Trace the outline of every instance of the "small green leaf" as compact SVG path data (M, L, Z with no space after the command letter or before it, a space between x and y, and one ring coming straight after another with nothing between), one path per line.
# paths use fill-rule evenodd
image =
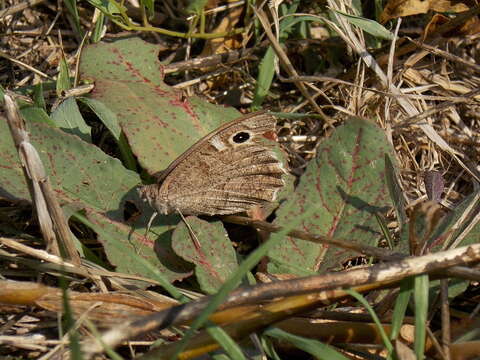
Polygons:
M91 142L91 128L87 125L80 112L77 104L75 98L69 97L60 104L51 115L52 120L54 121L57 127L70 134L76 135L86 142Z
M406 223L407 219L405 211L406 203L404 195L400 184L398 178L397 170L389 156L385 153L385 164L386 182L394 207L401 229Z
M44 83L40 82L38 84L34 85L33 90L33 99L35 106L40 108L46 111L46 105L44 96L43 91L43 84Z
M111 133L117 142L122 158L123 162L128 169L132 170L136 170L136 160L132 152L127 140L123 134L117 118L116 114L101 102L92 98L82 97L78 99L78 100L90 107L90 108L97 116Z
M56 87L57 95L58 97L62 97L64 91L65 91L71 88L71 84L70 79L68 65L64 56L63 55L60 61L60 66L59 73L57 78Z
M126 13L127 9L127 8L122 5L118 2L117 1L105 0L87 0L90 4L97 8L104 13L108 15L113 17L123 13Z
M72 22L74 26L74 30L80 39L83 35L83 31L82 33L80 22L80 18L77 7L77 1L75 0L64 0L64 2L68 11L68 15L72 21Z
M185 260L191 263L195 264L195 274L202 290L207 293L215 293L230 276L236 271L238 266L235 252L221 221L210 223L192 216L185 218L194 235L192 235L184 222L178 225L172 236L172 247L176 254L180 256Z
M91 39L92 43L98 43L101 39L103 37L105 26L105 15L103 12L99 12L99 14L94 28L92 32Z
M346 18L352 24L359 27L366 32L377 38L381 38L387 40L393 40L394 35L383 26L377 22L373 20L353 15L334 10L338 14Z
M147 17L151 18L154 14L154 6L155 0L141 0L141 4L147 9Z
M253 101L251 106L255 109L260 107L268 93L272 83L273 79L275 73L274 60L276 56L274 51L272 47L269 47L260 63L259 68L259 74L256 85Z

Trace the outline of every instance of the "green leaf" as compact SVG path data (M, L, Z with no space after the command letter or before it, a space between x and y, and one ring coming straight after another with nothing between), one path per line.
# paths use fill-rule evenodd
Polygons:
M314 356L315 358L323 360L346 360L349 359L337 351L332 347L319 341L302 337L295 335L289 333L284 331L277 328L272 328L265 331L264 335L274 338L278 340L285 341L290 343L296 347Z
M100 12L92 32L91 38L90 38L93 43L98 43L101 39L103 35L104 31L105 23L105 14L102 12Z
M405 211L406 203L404 195L400 184L398 178L397 169L388 155L389 154L385 154L385 160L386 182L394 207L396 214L398 220L401 228L406 224L407 220Z
M228 334L228 333L219 326L208 326L207 330L209 334L213 339L219 343L219 344L230 357L226 357L226 359L239 360L246 360L246 359L239 344L236 343Z
M77 7L77 1L75 0L64 0L64 3L68 11L68 15L72 21L73 25L74 25L74 29L78 37L78 38L82 38L83 34L80 23L80 18Z
M314 214L303 221L300 228L308 230L310 233L355 241L359 244L376 246L381 236L381 230L375 218L374 213L384 211L391 205L385 182L385 169L384 154L393 152L391 147L384 135L383 131L371 122L359 119L351 119L343 126L337 128L330 138L318 146L316 158L310 161L295 191L289 199L279 207L275 223L282 226L289 223L303 214L306 208L314 208ZM358 256L358 254L335 248L329 249L320 244L290 238L269 251L269 257L282 263L288 263L309 271L327 270L338 267L351 256ZM268 269L272 272L289 272L270 263Z
M428 308L429 278L427 274L414 276L414 290L415 312L415 327L414 331L415 333L414 348L417 359L423 359L424 357L426 334L426 326L428 319Z
M238 266L235 252L222 223L218 221L210 223L192 216L186 218L187 223L193 231L194 237L189 231L186 224L183 222L177 226L172 236L172 245L174 252L188 262L195 264L195 274L202 290L207 293L211 294L215 293L228 278L236 271Z
M353 15L334 10L334 12L344 17L352 24L359 27L359 28L377 38L381 38L387 40L393 40L394 35L383 26L377 22L373 20Z
M142 0L141 3L147 10L147 15L149 18L153 16L154 14L154 0Z
M90 4L99 9L100 11L113 17L117 15L122 13L126 13L127 9L127 8L122 5L118 2L117 1L105 0L87 0Z
M188 5L186 8L186 12L189 13L196 14L198 15L204 9L207 4L208 0L190 0Z
M188 275L190 271L189 267L176 256L169 246L172 225L179 221L165 216L154 224L149 238L145 238L143 229L152 210L138 198L136 187L141 181L137 173L125 169L118 159L110 157L96 147L60 130L41 123L27 123L31 141L39 153L56 195L62 205L75 203L86 212L88 219L100 230L99 239L105 246L107 255L111 263L117 266L118 270L144 276L143 268L124 260L126 248L153 263L171 281L180 279ZM2 154L0 158L0 196L9 199L26 199L30 198L16 150L10 135L6 120L2 118L0 122L0 150ZM126 202L132 203L143 212L136 224L125 225L124 215ZM114 249L116 243L119 250Z
M56 127L55 124L48 115L44 109L34 106L29 106L31 105L27 106L20 107L20 112L23 117L29 122L33 122L42 123L55 127Z
M62 93L67 90L71 88L71 84L69 74L68 65L64 56L62 54L62 57L60 61L60 67L56 85L57 96L62 98Z
M115 113L110 110L107 106L100 101L90 98L85 97L81 97L77 99L86 105L94 112L117 141L118 142L120 138L121 134L121 128Z
M51 117L57 127L70 134L76 135L86 142L91 142L91 128L87 125L80 112L77 104L75 98L70 97L65 100L52 112Z
M366 309L374 321L377 328L387 350L389 354L393 354L394 349L392 344L386 333L384 328L374 310L370 305L366 299L359 293L351 289L347 289L346 292L353 297L363 305Z
M274 51L272 47L269 47L260 63L259 68L259 73L255 89L253 101L251 106L255 109L260 107L268 93L272 83L275 72L274 64L274 60L276 56Z
M400 289L399 293L395 302L392 319L392 326L390 336L390 338L392 341L396 339L400 332L401 326L403 325L403 321L410 299L412 293L414 289L413 278L409 277L401 281L400 285Z
M102 43L86 46L80 61L80 71L82 79L88 79L95 82L95 88L92 97L106 105L115 114L133 152L145 170L153 174L163 169L200 138L218 127L222 123L240 116L235 109L222 107L210 104L196 97L184 98L181 92L165 84L162 78L162 66L158 60L159 47L145 42L137 38L131 38L109 43Z
M43 93L43 84L44 83L40 82L39 83L33 86L33 98L35 106L40 108L46 111L46 106L45 99Z
M136 170L136 162L135 158L127 141L123 134L117 118L116 114L101 102L92 98L82 97L77 99L79 100L90 108L97 116L100 120L110 132L113 136L117 142L124 163L127 168L131 170Z
M258 77L253 100L251 107L254 109L260 107L268 93L272 83L275 72L274 60L276 56L272 47L270 46L267 50L260 64ZM285 41L289 34L293 25L298 22L295 18L287 17L279 23L279 42L282 43ZM288 14L293 14L298 7L300 1L294 1L290 7L287 7L282 4L281 8L283 13Z

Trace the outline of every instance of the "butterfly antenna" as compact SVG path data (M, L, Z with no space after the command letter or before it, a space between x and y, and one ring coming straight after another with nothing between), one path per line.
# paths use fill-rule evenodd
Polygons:
M146 238L149 232L154 219L155 219L158 214L157 210L156 212L155 210L154 212L150 218L148 222L145 234L145 236Z
M186 226L193 241L194 245L198 251L201 247L200 242L190 225L180 210L177 209L177 210Z

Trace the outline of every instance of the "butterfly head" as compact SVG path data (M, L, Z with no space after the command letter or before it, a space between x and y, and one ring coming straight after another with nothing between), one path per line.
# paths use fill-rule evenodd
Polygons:
M171 213L175 212L175 209L171 207L165 199L163 199L159 191L160 187L157 183L149 185L142 186L137 189L139 195L142 201L146 202L159 213L165 215L171 214Z

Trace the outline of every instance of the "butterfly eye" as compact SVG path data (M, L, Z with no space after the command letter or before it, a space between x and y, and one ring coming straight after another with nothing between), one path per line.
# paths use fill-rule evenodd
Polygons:
M240 132L236 134L235 134L232 139L236 144L239 144L244 142L250 139L250 134L246 132Z

